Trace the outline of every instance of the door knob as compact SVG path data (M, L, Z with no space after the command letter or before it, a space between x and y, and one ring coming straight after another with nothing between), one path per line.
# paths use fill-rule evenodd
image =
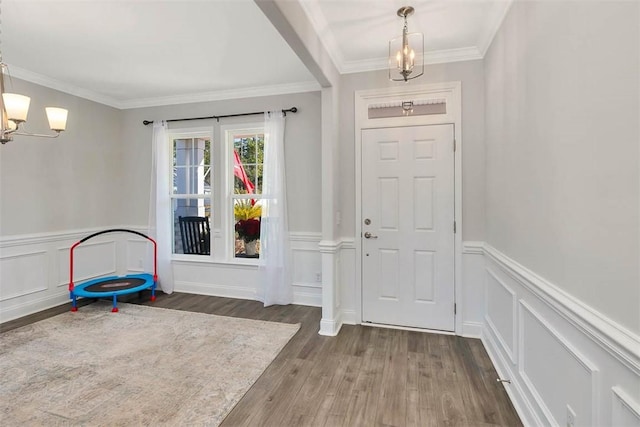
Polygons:
M373 239L371 238L375 239L379 237L375 235L373 235L369 232L365 232L364 235L364 237L368 239Z

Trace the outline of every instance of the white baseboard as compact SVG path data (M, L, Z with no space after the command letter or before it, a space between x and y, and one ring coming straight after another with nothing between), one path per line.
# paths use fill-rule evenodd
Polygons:
M257 294L255 288L238 286L230 286L181 281L176 281L174 284L174 291L179 292L202 295L240 299L253 300L257 300Z
M546 425L537 416L532 406L525 396L526 396L518 382L513 380L517 377L510 367L511 365L503 355L495 349L498 348L497 342L488 331L482 331L481 340L495 368L498 375L497 379L507 380L511 383L502 383L515 409L524 425L533 427Z
M463 323L462 336L469 338L481 338L483 329L483 323L477 322L465 321Z
M34 299L30 299L20 304L13 305L6 308L2 307L0 310L0 323L2 323L58 306L70 302L69 293L65 291L64 293L53 295L48 295Z
M337 336L340 330L343 323L340 314L334 319L321 319L320 326L319 334L325 336Z
M342 320L344 324L355 325L359 323L359 322L356 318L356 314L355 310L343 310L341 314L342 316Z
M322 298L321 289L317 289L305 287L301 288L293 284L293 304L300 305L316 307L322 307Z

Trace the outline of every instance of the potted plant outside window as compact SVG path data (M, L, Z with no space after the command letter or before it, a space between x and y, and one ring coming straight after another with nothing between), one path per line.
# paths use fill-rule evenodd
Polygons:
M260 228L261 206L251 204L250 200L239 200L234 207L234 213L236 221L235 228L238 238L243 239L245 250L245 255L252 256L257 253L256 247L257 241L260 237Z

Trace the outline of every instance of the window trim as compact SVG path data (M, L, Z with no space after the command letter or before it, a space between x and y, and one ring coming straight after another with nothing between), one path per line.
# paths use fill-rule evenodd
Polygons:
M210 255L203 255L181 254L175 252L175 235L176 237L174 204L176 200L185 199L198 199L209 200L211 208L211 217L215 217L215 203L214 199L216 182L214 174L215 172L215 148L214 129L211 127L196 127L192 128L188 128L168 129L167 136L171 154L168 159L167 172L170 176L170 192L169 196L172 220L171 227L173 237L171 259L177 261L193 261L210 262L214 260L216 255L214 242L215 236L213 221L210 220L210 227L211 231L210 242ZM210 188L210 194L185 194L173 192L173 178L172 180L174 158L173 153L173 147L175 139L192 139L195 138L209 138L210 144L210 173L212 174L213 184Z
M220 236L224 239L223 247L226 254L225 258L228 263L251 265L257 265L260 258L241 258L235 257L235 233L231 232L235 224L235 218L233 212L233 200L236 198L242 198L251 199L250 195L238 197L233 197L234 179L234 172L233 153L234 145L232 137L237 134L265 134L265 129L264 122L253 122L249 123L241 123L225 125L220 126L220 130L221 140L224 144L223 153L225 160L225 172L224 187L221 191L221 195L224 199L221 206L225 213L221 213L221 226L223 230L227 230L228 235L223 231Z
M232 192L234 187L233 156L233 136L239 134L265 134L264 122L250 122L220 125L217 133L215 127L200 127L168 129L168 144L170 144L172 153L175 139L202 137L210 139L210 165L213 183L210 187L210 194L173 194L173 179L171 184L169 197L172 211L175 200L188 198L193 199L208 199L211 204L211 222L210 255L195 255L174 253L172 248L171 258L174 262L185 263L198 263L224 265L234 265L240 268L247 267L257 267L259 258L235 258L235 232L232 232L235 222ZM173 154L171 154L166 167L166 174L173 174ZM239 195L234 198L253 198L249 195ZM220 218L217 228L215 222L216 216ZM175 224L172 224L172 232L175 237ZM219 139L213 137L219 135Z

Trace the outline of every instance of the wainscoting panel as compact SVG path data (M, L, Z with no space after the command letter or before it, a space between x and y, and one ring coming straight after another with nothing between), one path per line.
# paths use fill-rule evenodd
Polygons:
M511 381L503 385L526 426L640 426L640 408L638 402L640 394L640 337L551 284L489 245L483 244L486 309L482 340L495 366L500 378Z
M126 250L124 263L126 267L126 274L135 274L147 272L153 272L153 244L148 240L140 238L128 238L126 241Z
M258 288L257 263L239 263L181 260L174 260L173 265L175 285L175 291L206 295L255 300L257 296ZM290 239L293 267L293 282L294 304L317 306L322 306L322 291L321 258L318 246L320 239L320 233L290 233Z
M491 268L487 268L485 302L486 300L486 313L485 317L487 325L509 358L512 363L516 363L515 357L516 333L517 324L516 321L516 295L512 288L505 284Z
M0 239L0 322L11 320L25 315L68 302L69 262L69 248L79 240L103 229L86 229L66 232L4 237ZM79 282L103 276L152 271L152 246L144 239L125 233L108 233L82 244L75 249L74 281ZM174 262L175 291L248 299L256 299L257 265L184 260ZM294 304L322 306L321 257L318 245L321 237L319 233L291 233L290 241L294 263ZM146 233L146 227L134 226L105 228L125 228Z
M317 249L308 249L292 248L293 283L300 286L322 288L321 265L320 255Z
M616 386L611 389L613 405L611 424L613 426L640 426L640 389L635 391L639 392L636 394L635 399L631 397L619 387Z
M114 275L117 273L117 249L116 240L119 236L107 234L99 241L94 242L93 240L82 244L74 249L74 282L80 282L103 276ZM69 280L69 253L70 247L58 248L59 284L68 284Z
M46 251L38 251L34 252L18 253L0 257L0 282L2 285L0 292L0 301L5 301L35 293L41 292L46 290L48 286L48 270L47 255Z
M75 242L102 229L86 229L61 232L14 236L0 238L0 322L4 322L68 302L69 262L69 249ZM101 276L118 274L119 271L126 271L126 267L122 260L127 258L121 254L126 235L122 233L113 233L96 238L77 247L75 251L74 281L78 282Z
M520 344L519 373L531 394L535 396L541 410L547 418L554 420L556 424L562 424L569 407L575 414L581 414L580 425L592 425L597 407L598 377L598 370L589 360L570 344L569 340L556 331L554 327L525 302L521 300L519 306L519 340ZM558 371L562 372L562 376L551 375L550 364ZM545 396L544 400L539 396Z
M466 241L463 242L462 261L462 277L460 281L461 290L460 294L462 298L456 301L457 307L457 315L461 317L460 322L462 325L461 335L466 337L475 338L480 338L483 330L485 307L485 275L484 277L485 265L484 254L482 248L482 242Z
M320 307L322 304L322 268L321 255L319 251L319 243L321 239L321 233L297 233L290 233L290 245L292 253L293 271L293 280L294 302L296 304Z

